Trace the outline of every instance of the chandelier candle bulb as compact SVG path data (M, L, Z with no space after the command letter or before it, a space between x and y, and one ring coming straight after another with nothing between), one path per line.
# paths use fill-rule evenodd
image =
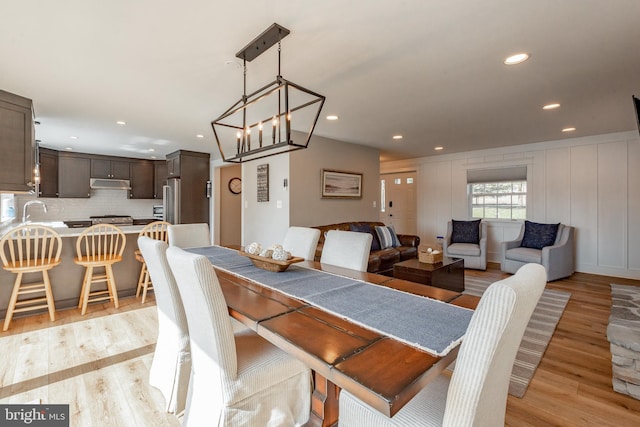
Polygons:
M276 118L274 115L272 122L272 143L275 144L275 140L276 126Z
M261 120L258 125L259 131L259 146L261 149L262 145L262 130L263 128Z
M247 140L247 150L251 151L251 130L248 126L246 130Z
M242 132L238 131L236 137L237 135L237 153L240 153L240 147L241 133Z

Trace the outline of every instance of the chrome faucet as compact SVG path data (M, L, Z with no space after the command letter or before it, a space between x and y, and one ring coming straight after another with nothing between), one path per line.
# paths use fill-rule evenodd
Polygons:
M43 209L46 214L47 212L47 207L45 203L39 200L32 200L28 201L24 204L23 209L22 222L24 223L30 215L27 215L27 207L33 204L39 204L43 206Z

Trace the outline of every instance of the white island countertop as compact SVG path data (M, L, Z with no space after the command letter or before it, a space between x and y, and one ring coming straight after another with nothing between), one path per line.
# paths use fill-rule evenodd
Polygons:
M61 221L52 221L50 222L29 222L32 224L44 225L52 228L59 233L61 237L77 237L89 227L73 228L69 228ZM116 225L121 229L124 234L137 234L146 226L142 225ZM0 237L10 230L26 223L21 223L19 222L6 225L0 228Z

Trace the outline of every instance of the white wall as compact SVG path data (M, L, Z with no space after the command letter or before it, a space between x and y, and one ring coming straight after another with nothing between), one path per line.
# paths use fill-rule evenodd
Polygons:
M283 183L284 178L289 179L289 160L290 154L282 154L274 156L256 160L242 164L242 179L243 183L242 196L242 245L246 246L253 242L257 242L269 247L273 244L281 244L289 226L289 214L290 200L288 190L284 188ZM257 202L257 167L264 164L269 164L269 202Z
M576 227L576 270L582 272L640 279L640 138L637 131L603 135L429 157L397 162L381 163L381 174L416 168L418 172L418 232L423 241L431 241L435 236L444 234L448 219L467 219L466 170L471 169L528 165L528 219L538 222L562 222ZM499 263L501 241L511 239L519 233L520 221L491 221L489 225L488 259Z

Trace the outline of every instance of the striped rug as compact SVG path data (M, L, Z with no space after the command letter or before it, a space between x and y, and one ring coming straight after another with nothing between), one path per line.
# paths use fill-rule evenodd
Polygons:
M512 373L509 389L509 394L520 398L524 396L530 381L536 370L568 302L571 293L547 289L543 293L527 327L517 354ZM480 296L492 282L476 277L465 276L465 294Z

